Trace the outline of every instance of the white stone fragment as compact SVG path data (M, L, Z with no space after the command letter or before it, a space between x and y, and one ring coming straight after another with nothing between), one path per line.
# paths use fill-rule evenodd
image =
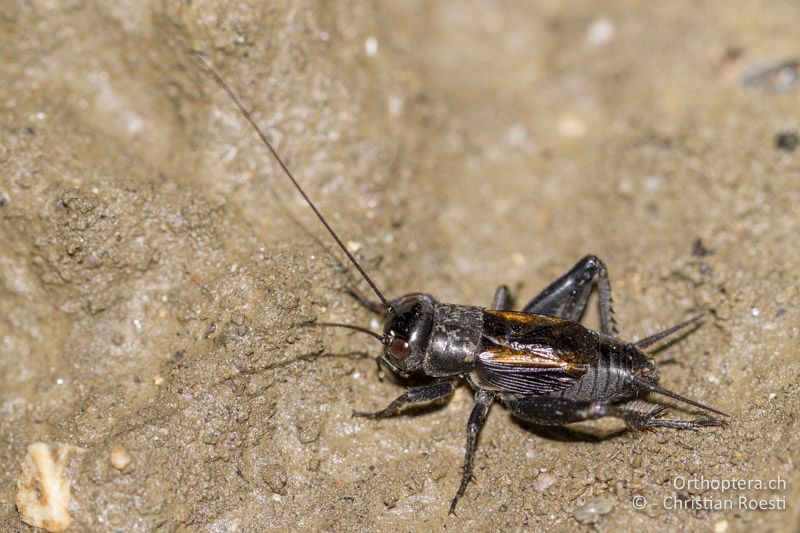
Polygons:
M16 503L22 521L32 526L41 528L51 532L65 531L73 521L68 511L71 496L69 482L64 473L71 453L79 448L70 445L58 444L55 448L55 457L50 446L42 441L30 445L22 462L20 474L17 483Z

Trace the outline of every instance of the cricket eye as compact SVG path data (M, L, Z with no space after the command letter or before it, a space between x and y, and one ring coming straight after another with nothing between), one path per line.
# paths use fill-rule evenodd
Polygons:
M398 360L402 360L406 358L410 355L411 351L410 345L406 340L400 339L395 339L391 344L389 348L389 352L394 358Z

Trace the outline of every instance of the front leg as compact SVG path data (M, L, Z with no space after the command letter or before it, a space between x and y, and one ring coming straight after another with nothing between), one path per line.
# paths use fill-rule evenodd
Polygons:
M454 515L458 501L463 495L473 472L474 465L473 463L476 444L478 435L487 415L494 398L493 394L483 390L478 390L475 395L475 403L469 419L467 430L466 452L464 462L462 479L458 490L451 504L449 513Z
M385 409L375 412L370 412L354 411L352 416L374 419L379 419L389 417L397 414L401 408L407 405L431 402L445 398L453 392L458 383L458 379L454 378L447 381L439 382L429 385L409 389L392 402Z

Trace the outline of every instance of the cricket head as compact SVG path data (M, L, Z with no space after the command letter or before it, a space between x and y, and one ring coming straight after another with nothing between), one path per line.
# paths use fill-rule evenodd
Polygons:
M391 302L391 307L384 323L383 332L384 354L378 359L396 373L404 377L422 369L425 355L433 326L435 301L430 295L414 293L402 297Z

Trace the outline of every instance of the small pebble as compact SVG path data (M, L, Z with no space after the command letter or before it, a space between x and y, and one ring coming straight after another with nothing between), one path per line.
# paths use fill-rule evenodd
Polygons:
M765 92L784 93L791 91L800 83L800 61L794 59L790 59L771 64L762 65L751 69L743 74L741 79L744 86L756 88Z
M605 499L597 499L588 502L575 511L573 516L580 524L593 524L597 522L601 516L610 513L613 509L613 502Z
M644 189L649 193L654 193L658 191L661 187L663 180L662 176L656 175L649 175L644 178L643 183Z
M703 257L708 256L713 254L714 252L705 246L704 242L699 237L692 243L692 255L698 257Z
M110 450L109 460L112 467L120 471L121 471L128 467L131 463L132 459L126 449L118 445L113 445Z
M543 492L548 488L557 482L557 477L549 472L545 472L538 475L533 485L536 490Z
M384 496L383 502L387 509L392 509L396 506L398 502L398 498L397 496L393 494L389 494L389 495Z
M272 491L274 493L283 496L287 494L286 488L287 480L287 473L283 466L279 465L270 465L264 472L263 477Z
M300 421L297 425L297 436L299 441L304 444L308 444L319 439L321 431L320 425L318 421L311 419Z
M567 113L558 118L557 129L558 133L562 138L575 139L579 139L584 137L587 133L588 128L585 122L579 117L575 115Z
M608 18L600 17L592 22L588 28L585 37L587 44L594 47L599 47L609 42L613 39L615 32L615 26Z
M612 469L605 466L601 466L595 473L596 478L603 482L608 482L614 479L614 474Z
M780 132L776 137L775 142L776 148L788 152L793 152L800 144L800 135L795 132Z
M370 36L365 41L364 47L366 55L370 57L374 57L377 55L379 48L379 43L376 37Z

